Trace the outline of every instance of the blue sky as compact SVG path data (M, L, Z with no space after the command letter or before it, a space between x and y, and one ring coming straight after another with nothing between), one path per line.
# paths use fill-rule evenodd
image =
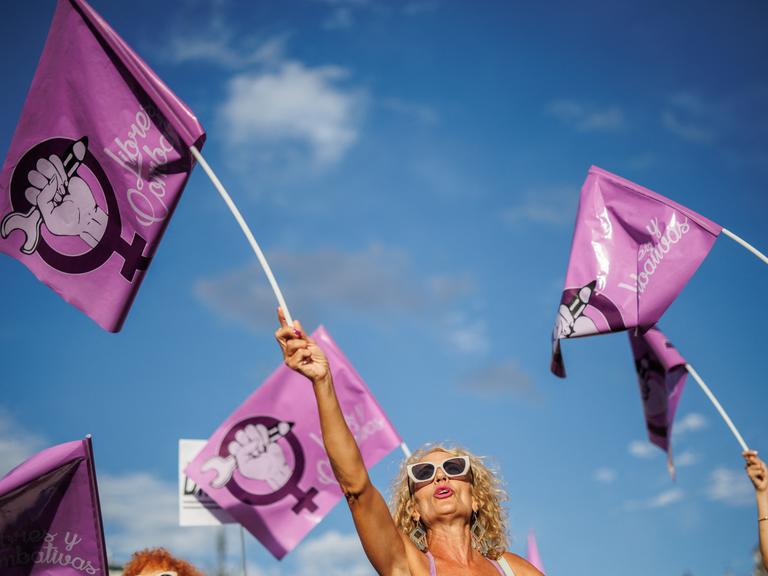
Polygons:
M209 133L204 153L238 203L269 258L294 315L310 327L323 323L358 369L410 447L446 439L495 458L508 487L512 550L523 553L526 531L534 529L549 574L747 575L756 538L755 507L736 443L692 380L682 396L674 441L679 479L670 481L662 453L647 443L627 338L619 334L564 343L569 378L562 382L549 374L549 339L566 269L578 192L592 163L667 195L768 250L768 152L767 7L764 2L684 2L554 3L348 0L241 3L182 1L117 3L93 0L93 5L196 113ZM214 566L216 529L176 528L177 439L206 437L277 366L273 297L240 231L202 172L195 170L121 334L111 335L61 300L15 260L0 257L2 394L0 398L0 473L41 447L93 433L110 554L118 562L143 546L162 544L208 568ZM768 450L764 361L766 271L759 261L723 237L660 324L666 333L714 390L751 446ZM55 2L20 3L1 23L0 143L7 149L43 44ZM368 574L347 510L341 505L281 564L248 537L250 574ZM372 470L374 482L385 492L399 462L395 453ZM232 566L237 564L238 531L227 529Z

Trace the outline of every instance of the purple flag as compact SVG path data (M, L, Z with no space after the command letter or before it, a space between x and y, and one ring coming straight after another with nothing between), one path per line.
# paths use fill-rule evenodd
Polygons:
M674 470L671 447L671 435L674 418L687 375L685 360L657 327L653 327L643 334L639 334L629 331L629 336L637 372L649 441L668 453L668 466L671 474L674 478Z
M104 576L108 573L96 479L90 437L84 440L61 444L42 451L15 468L0 480L0 575L9 576Z
M635 327L644 330L654 325L679 293L710 251L722 227L694 212L641 186L593 166L582 188L565 284L552 337L553 351L551 371L562 378L566 375L560 348L560 339L619 331Z
M119 330L194 164L188 146L201 146L206 135L192 113L84 0L59 0L48 37L0 176L0 251L17 258L47 285L110 332Z
M292 550L314 526L318 524L342 496L323 445L316 403L310 381L282 364L213 434L204 448L186 469L187 475L216 502L248 530L279 560ZM328 357L339 403L368 469L401 443L401 439L361 378L322 326L312 336Z
M527 544L527 550L526 559L543 574L544 572L543 564L539 553L534 532L531 530L528 535Z

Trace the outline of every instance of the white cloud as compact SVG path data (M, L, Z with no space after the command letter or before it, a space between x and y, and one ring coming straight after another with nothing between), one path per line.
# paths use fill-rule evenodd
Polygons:
M286 251L273 251L268 255L271 265L280 271L281 288L289 302L301 302L302 317L308 326L316 318L323 317L322 310L335 306L353 310L379 313L383 319L393 314L413 312L420 309L427 303L429 294L412 279L410 259L405 251L374 244L359 252L350 252L329 248L301 253ZM194 288L198 298L229 319L245 322L254 328L273 327L274 321L275 298L260 269L256 266L248 266L233 271L223 277L199 280Z
M673 428L673 437L678 437L687 433L699 431L706 428L708 424L708 422L704 416L698 413L689 413L680 418L676 418Z
M173 33L163 56L177 63L203 62L226 68L247 69L230 77L225 86L226 94L216 112L216 118L230 148L228 152L235 166L247 159L252 169L254 161L293 171L298 164L311 164L315 167L326 167L339 162L357 139L367 96L363 89L344 86L350 75L346 69L331 65L314 67L285 56L288 34L280 34L264 39L255 34L235 35L236 26L226 20L222 8L214 6L209 9L209 22L200 30L178 30ZM345 10L359 2L335 2L333 10Z
M344 6L339 6L323 21L323 27L330 30L350 28L353 25L354 21L352 10L348 7Z
M564 222L569 219L561 208L534 200L528 200L522 204L508 209L502 212L502 217L507 223L514 224L523 221L548 224L559 224Z
M378 14L387 13L389 7L387 3L377 3L370 0L316 0L325 5L331 10L322 23L322 27L328 30L343 30L348 29L354 26L358 17L365 12Z
M447 334L448 340L460 351L467 353L484 353L488 351L489 347L489 343L486 324L484 321L479 321L469 325L451 330Z
M149 472L135 472L123 475L99 473L99 488L107 542L111 560L125 562L133 552L147 547L164 546L178 556L192 559L214 552L210 528L183 528L178 525L178 506L177 485L161 480Z
M663 492L652 498L647 501L648 508L655 508L664 507L679 501L683 498L684 494L682 490L677 488L674 488Z
M578 129L584 132L599 131L612 131L623 127L624 123L624 118L623 113L618 107L612 107L605 110L594 111L590 112L580 121L577 124Z
M617 477L617 473L614 469L606 467L601 467L596 469L593 475L593 477L597 482L605 484L610 484L614 482Z
M579 185L558 185L531 189L525 193L522 201L516 205L502 211L501 218L510 225L516 225L523 222L552 225L569 224L573 222L573 216L578 199Z
M486 367L462 379L461 383L462 387L487 395L496 395L511 394L531 398L535 396L534 386L530 377L520 366L518 362L513 359L509 359Z
M712 471L706 491L707 495L711 500L721 502L733 506L749 505L754 502L754 489L744 470L738 469L730 469L719 467Z
M691 451L686 451L674 456L674 464L676 468L679 468L691 466L695 464L699 461L699 457Z
M232 149L241 151L240 157L247 153L256 153L256 157L271 163L278 163L280 157L291 154L309 158L315 166L322 167L338 163L358 138L359 123L364 106L365 94L362 90L345 89L339 84L349 76L346 70L336 66L309 67L298 61L287 61L267 71L245 73L235 76L228 82L226 99L217 113ZM280 146L289 147L281 151Z
M413 0L405 4L403 8L403 12L408 15L416 15L434 11L438 9L439 5L437 0Z
M488 335L488 329L486 321L482 318L470 320L465 318L463 314L456 314L446 317L445 322L447 325L445 331L447 339L453 344L455 348L464 353L486 353L490 348L490 339Z
M629 510L633 510L652 509L666 507L680 501L684 498L684 493L682 489L677 488L673 488L643 500L633 500L625 502L625 508Z
M632 441L628 447L628 453L637 458L644 459L650 459L656 457L660 451L659 448L647 441Z
M371 0L317 0L321 3L333 8L339 7L360 8L371 5Z
M662 116L662 120L665 127L671 132L683 139L691 142L703 144L708 144L714 142L714 136L711 130L705 127L697 125L690 121L687 122L681 119L679 113L673 110L665 110Z
M0 477L4 476L10 470L46 446L45 440L40 436L24 429L8 411L0 406Z
M711 144L715 139L715 134L710 125L712 112L708 108L700 99L690 93L679 93L670 97L666 107L662 113L662 122L665 128L682 139L691 142L699 144Z
M318 249L311 252L272 251L268 257L272 267L280 271L280 285L288 303L301 302L301 320L307 328L329 317L329 310L337 309L364 313L369 320L381 326L387 326L399 316L419 316L440 326L439 334L458 352L469 354L485 354L491 345L485 318L470 317L458 310L474 292L474 282L466 275L441 275L422 277L415 269L408 253L400 249L374 244L367 248L352 252L331 248ZM244 324L255 330L274 327L275 297L260 268L254 265L248 265L218 277L199 279L194 286L195 297L224 318Z
M562 99L550 102L547 108L548 113L565 124L572 127L581 132L613 132L622 129L625 124L623 111L618 106L611 106L602 108L572 100Z
M305 576L373 576L375 573L366 557L356 534L344 534L334 531L330 531L318 537L305 543L296 551L301 569L297 572Z
M439 115L435 109L429 106L421 104L408 102L397 98L389 98L381 101L381 106L392 111L414 119L426 125L435 125L439 123L440 119Z
M230 13L235 6L228 2L216 1L198 1L183 10L177 11L167 34L168 41L162 47L159 57L177 64L193 62L201 62L224 68L241 68L246 66L266 64L282 60L287 34L268 36L255 32L249 27L247 33L240 33L237 20L232 20Z
M270 64L282 60L287 38L285 35L273 37L254 46L248 46L253 43L248 41L239 46L235 46L230 30L213 29L208 32L203 30L193 34L184 34L178 33L171 38L166 57L176 63L199 62L205 62L226 68L238 68L258 64Z
M475 288L474 283L470 277L465 275L459 276L437 275L439 276L432 276L428 281L430 291L437 300L439 305L449 304L463 297L471 295Z
M654 154L647 152L630 156L627 160L627 165L635 171L643 171L651 167L656 161Z

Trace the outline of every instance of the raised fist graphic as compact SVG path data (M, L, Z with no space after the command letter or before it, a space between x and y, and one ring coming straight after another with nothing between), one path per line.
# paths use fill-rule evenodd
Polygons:
M235 458L238 469L242 475L250 479L266 481L270 487L276 490L283 486L290 477L291 469L287 466L282 448L270 438L270 434L267 428L261 424L256 425L248 424L244 429L238 430L235 434L235 439L228 446L229 453Z
M27 254L34 253L39 240L41 224L45 224L50 233L59 236L78 236L91 247L96 246L102 237L106 228L108 216L96 203L92 192L87 182L75 174L87 152L87 138L82 138L74 143L65 153L63 159L54 154L46 158L39 158L34 169L29 171L27 178L30 185L25 191L26 200L34 206L28 213L14 212L5 217L0 228L0 232L5 239L13 230L22 230L26 237L21 251Z

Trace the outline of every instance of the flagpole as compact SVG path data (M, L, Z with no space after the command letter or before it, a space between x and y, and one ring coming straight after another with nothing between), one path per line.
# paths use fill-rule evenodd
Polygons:
M410 458L412 453L405 442L401 442L400 447L404 454L406 458Z
M691 365L686 363L685 366L687 370L698 384L713 404L736 438L743 451L748 451L749 449L746 443L726 412L712 392L704 382L696 371Z
M190 146L190 150L229 208L254 251L268 279L279 304L283 311L287 322L289 326L293 326L293 321L282 293L267 261L263 253L242 215L230 196L213 171L195 146Z
M241 523L240 527L241 543L241 550L242 566L243 576L247 576L246 557L245 539L243 527Z
M751 252L760 259L766 264L768 264L768 257L750 244L735 234L723 227L721 232Z
M92 444L92 438L91 434L87 434L83 441L88 456L87 461L90 493L96 508L94 516L97 532L100 542L99 551L102 558L104 568L108 573L109 565L103 527L103 522L101 514L101 507L98 489L98 484L96 476L95 463Z

